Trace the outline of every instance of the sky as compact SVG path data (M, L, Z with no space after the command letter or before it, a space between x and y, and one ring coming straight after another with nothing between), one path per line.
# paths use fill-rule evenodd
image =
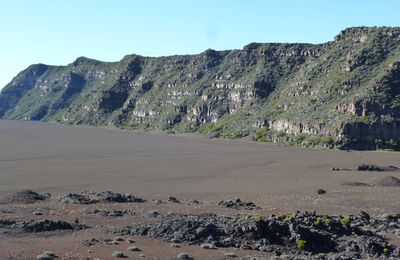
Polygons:
M77 57L82 56L107 61L116 61L128 54L137 54L147 56L160 56L176 54L195 54L210 48L218 50L239 49L251 42L296 42L319 43L330 41L343 29L354 26L400 26L400 0L394 0L274 0L98 0L0 0L0 88L6 85L19 72L32 64L39 63L54 65L65 65L74 61Z

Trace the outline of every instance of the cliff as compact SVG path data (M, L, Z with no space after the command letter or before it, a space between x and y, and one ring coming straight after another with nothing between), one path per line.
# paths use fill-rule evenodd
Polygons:
M323 44L252 43L239 50L219 51L207 50L197 55L188 55L161 57L125 56L120 62L103 62L82 57L67 66L32 65L20 73L0 92L0 117L10 119L57 121L71 124L112 125L123 128L135 128L165 130L176 132L217 132L226 138L242 137L255 133L256 140L279 141L304 145L321 145L346 149L370 149L383 148L398 149L400 142L400 28L378 27L359 27L343 30L333 41Z

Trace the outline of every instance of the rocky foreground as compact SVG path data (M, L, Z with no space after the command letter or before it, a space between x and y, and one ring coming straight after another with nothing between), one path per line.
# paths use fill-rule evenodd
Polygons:
M172 196L166 199L145 199L129 194L123 194L109 191L101 192L85 192L54 197L49 194L40 194L29 190L3 196L0 201L0 249L2 259L31 259L37 255L37 259L106 259L122 257L152 259L210 259L222 259L231 258L254 259L364 259L368 257L386 259L400 257L399 245L400 229L400 213L390 213L379 216L371 216L366 212L348 216L334 215L321 215L314 212L298 212L267 215L255 203L238 199L215 202L203 202L195 200L182 200ZM27 253L11 241L24 241L26 247L30 247L42 239L49 241L63 239L72 239L73 248L66 248L59 244L45 243L46 247L30 248ZM141 248L142 244L150 243L150 250Z

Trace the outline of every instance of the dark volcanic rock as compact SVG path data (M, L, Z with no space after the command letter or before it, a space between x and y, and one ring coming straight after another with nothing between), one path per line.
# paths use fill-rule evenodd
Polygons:
M134 214L136 213L129 210L111 210L113 211L103 210L96 209L92 211L87 214L93 214L98 215L104 217L120 217L128 215L136 215Z
M1 204L14 203L22 203L27 204L34 203L38 201L43 201L49 198L49 196L47 195L40 194L30 190L22 190L24 191L17 192L13 194L4 196L5 197L0 198L0 202Z
M235 200L231 200L221 201L217 204L220 206L226 207L227 208L231 208L239 210L243 209L248 210L260 209L260 207L256 206L255 203L242 201L238 198Z
M138 235L159 238L176 242L180 242L197 243L205 241L209 237L218 238L222 233L214 223L217 219L216 215L211 214L197 215L189 215L171 214L162 218L156 223L150 223L131 228L128 232L132 235Z
M89 192L86 191L79 194L70 193L58 199L61 203L70 204L83 204L81 205L94 204L99 202L108 203L122 203L135 202L140 203L145 201L144 199L137 197L132 194L125 194L108 191L100 192L101 193Z
M54 221L50 220L38 221L32 221L34 220L27 222L23 223L22 228L23 232L44 232L48 231L69 230L79 230L87 228L89 228L85 225L73 223L75 224L73 224L63 221Z
M379 172L381 171L385 171L385 168L380 166L374 165L364 164L362 164L358 166L357 171L371 171L369 172L375 171Z
M175 197L172 196L168 198L168 202L176 203L180 203L180 201Z
M219 216L212 214L191 215L169 214L161 217L155 221L126 228L123 232L132 235L147 236L177 243L202 244L206 243L221 247L234 247L271 252L284 252L290 254L303 254L308 251L314 254L324 254L325 258L329 256L357 258L369 256L389 255L396 256L396 249L377 233L378 227L384 226L389 230L395 230L396 226L390 223L400 215L391 215L383 220L374 220L366 213L362 211L359 215L346 217L340 216L324 216L309 212L298 212L294 214L273 216L269 218L265 218L258 215L254 216Z
M80 204L84 205L97 203L96 202L96 201L91 199L86 195L77 194L71 193L70 193L65 196L60 198L59 200L61 203L70 204Z
M398 167L394 166L383 166L373 165L363 164L359 166L358 166L357 170L360 171L368 171L385 172L399 172L400 170Z
M6 227L11 226L16 224L16 222L12 220L0 220L0 227Z
M100 202L109 202L120 203L135 202L140 203L145 202L145 200L141 198L135 196L131 194L125 194L117 193L109 191L105 191L105 192L98 193L97 196Z

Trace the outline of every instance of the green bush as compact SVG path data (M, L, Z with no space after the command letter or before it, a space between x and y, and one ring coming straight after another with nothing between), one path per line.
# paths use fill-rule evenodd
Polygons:
M299 239L297 242L297 248L300 250L305 250L307 246L308 242L307 244L307 241Z

